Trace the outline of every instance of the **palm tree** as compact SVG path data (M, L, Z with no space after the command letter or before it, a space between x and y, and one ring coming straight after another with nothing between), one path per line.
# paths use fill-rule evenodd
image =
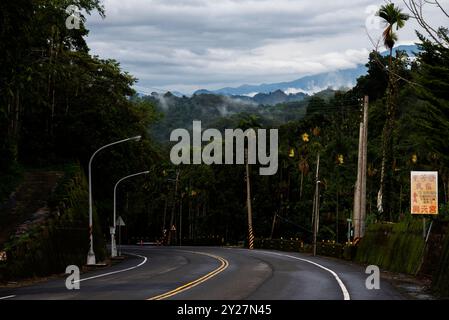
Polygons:
M382 214L385 210L389 215L390 220L392 220L391 201L390 197L393 169L393 133L395 122L397 91L396 85L397 81L394 70L393 59L393 48L398 39L396 31L404 27L405 23L409 18L408 14L403 13L401 9L391 2L381 6L377 14L386 23L386 27L382 34L385 47L389 50L389 64L388 69L389 77L389 81L387 93L387 115L383 132L383 141L381 177L380 188L378 195L378 211ZM386 166L389 165L388 172Z
M397 35L394 31L394 27L396 26L396 31L404 27L405 23L409 18L408 14L403 13L401 8L395 6L395 4L390 2L391 3L381 6L377 14L381 18L385 21L387 25L385 30L383 32L383 39L385 47L390 51L390 68L392 61L393 49L395 44L398 39Z

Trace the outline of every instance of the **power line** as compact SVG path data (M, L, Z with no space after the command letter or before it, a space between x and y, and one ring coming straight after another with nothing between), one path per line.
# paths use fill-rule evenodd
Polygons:
M313 232L309 230L304 227L293 222L286 218L279 216L281 215L276 214L276 217L284 221L285 222L286 222L295 226L309 233L311 233Z

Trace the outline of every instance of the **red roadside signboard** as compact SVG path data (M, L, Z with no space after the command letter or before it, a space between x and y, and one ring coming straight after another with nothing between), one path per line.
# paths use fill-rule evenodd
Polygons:
M414 215L438 215L438 172L422 171L411 171L411 213Z

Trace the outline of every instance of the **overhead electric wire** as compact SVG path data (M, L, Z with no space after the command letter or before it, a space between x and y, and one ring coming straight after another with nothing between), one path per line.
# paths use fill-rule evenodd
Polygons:
M309 230L304 227L293 222L283 217L278 214L275 215L280 219L297 227L309 233L311 233L313 232Z

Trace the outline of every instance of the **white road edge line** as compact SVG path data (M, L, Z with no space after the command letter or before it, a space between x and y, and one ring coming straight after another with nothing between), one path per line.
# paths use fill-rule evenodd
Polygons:
M0 297L0 300L4 300L16 297L16 295L9 295L11 296Z
M334 271L315 262L305 259L289 255L281 254L273 252L262 251L260 251L264 253L276 255L290 258L298 260L312 264L332 274L337 281L343 294L344 298L344 300L351 300L349 292L343 282L339 277Z
M125 253L127 254L139 257L145 259L141 263L135 266L128 268L111 272L94 276L74 281L74 283L81 282L94 279L111 275L115 274L132 270L138 268L147 262L148 258L144 256L139 255L130 253Z

